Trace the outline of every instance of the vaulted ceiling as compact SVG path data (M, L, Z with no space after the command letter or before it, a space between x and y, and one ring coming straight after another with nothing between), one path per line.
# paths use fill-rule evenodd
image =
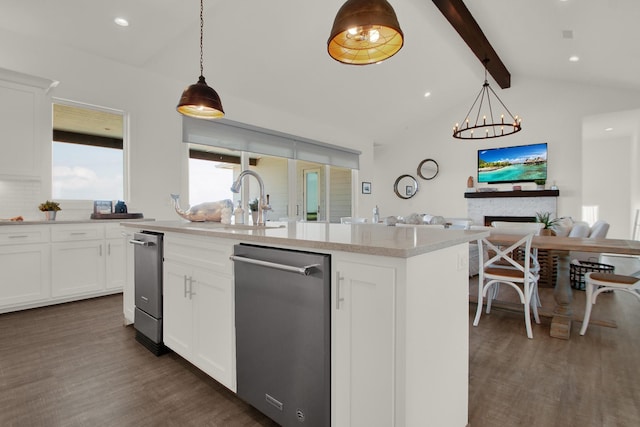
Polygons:
M427 119L441 110L454 107L467 108L484 78L482 65L440 12L431 0L390 0L405 35L405 46L397 55L381 64L361 67L343 65L331 59L326 52L326 43L336 12L345 0L239 0L233 1L205 0L204 75L222 98L235 98L318 121L330 126L353 129L374 139L391 135L411 121ZM544 78L640 90L640 56L638 52L640 4L637 0L466 0L466 5L511 74L511 88L499 93L506 98L524 78ZM0 28L28 37L44 39L172 78L187 85L195 82L199 73L199 0L118 0L102 1L70 0L44 1L0 0ZM112 24L116 16L127 17L131 26L124 28ZM234 111L225 106L228 118L234 119ZM581 58L577 63L568 60L573 54Z

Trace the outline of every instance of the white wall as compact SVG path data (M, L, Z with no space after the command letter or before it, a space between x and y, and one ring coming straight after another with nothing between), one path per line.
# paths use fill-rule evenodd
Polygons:
M582 202L582 118L594 114L638 108L640 104L640 93L557 81L513 78L513 88L503 91L495 90L512 113L521 115L523 130L517 134L497 139L472 141L452 139L452 124L459 122L470 106L464 100L455 111L442 111L439 117L431 121L414 121L407 124L405 132L387 141L376 141L374 163L376 174L372 185L373 195L380 207L382 217L390 215L407 215L414 212L456 217L466 217L466 200L464 196L467 178L476 175L477 149L545 142L549 143L549 165L547 186L555 182L561 191L558 201L558 216L580 217ZM408 200L402 200L393 193L393 184L398 175L409 173L418 179L420 186L419 194ZM419 162L425 158L433 158L439 163L440 171L437 177L430 181L419 179L416 172ZM523 189L535 188L532 183L523 185ZM437 95L432 95L431 102L438 102ZM500 189L510 189L511 185L502 185Z
M583 122L582 184L583 204L587 206L598 206L598 218L609 222L610 226L608 237L627 239L632 237L636 209L640 208L640 190L639 177L640 151L638 134L640 134L640 109L586 117Z
M32 75L60 81L60 85L51 92L54 97L121 110L129 115L130 192L126 199L130 212L142 212L145 216L160 219L177 219L170 201L170 193L187 194L186 155L187 151L181 141L181 116L174 110L183 88L192 82L177 82L149 71L122 65L54 44L51 40L30 39L23 36L0 30L0 49L3 53L0 67ZM225 95L223 100L228 117L234 120L364 151L360 161L362 174L367 177L372 176L373 158L372 143L358 136L356 132L331 128L323 124L301 120L290 114L254 104ZM33 197L33 203L38 203L51 195L38 194ZM42 150L50 150L50 141L42 141ZM42 177L50 176L50 170L43 166ZM19 190L13 189L8 194L16 194Z
M513 136L476 142L453 140L450 127L467 111L474 94L461 101L455 110L444 110L432 121L410 120L403 133L377 141L369 141L357 135L357 130L334 129L324 124L300 119L290 114L225 95L225 109L230 119L361 150L360 169L354 187L358 194L354 208L356 215L368 216L375 205L379 205L382 216L424 212L450 216L466 216L466 203L463 195L468 175L475 176L476 151L481 148L542 142L549 142L549 184L555 181L560 188L558 215L578 216L582 205L581 121L584 116L640 108L640 93L557 81L520 79L514 76L512 89L497 92L512 112L523 117L523 131ZM3 53L1 67L61 81L52 94L57 97L122 110L130 115L130 192L127 200L130 210L143 212L147 217L176 219L170 203L169 193L187 194L185 169L186 151L181 141L181 119L174 109L177 99L187 82L177 82L147 71L118 64L53 44L48 40L35 40L0 31L0 48ZM430 181L420 180L421 189L414 198L403 201L394 195L392 186L397 176L406 172L415 176L418 163L427 157L436 159L441 167L438 177ZM447 96L446 88L441 88L428 100L436 105ZM362 195L359 191L362 180L372 182L372 195ZM49 141L43 141L43 150L49 149ZM379 145L373 153L373 142Z

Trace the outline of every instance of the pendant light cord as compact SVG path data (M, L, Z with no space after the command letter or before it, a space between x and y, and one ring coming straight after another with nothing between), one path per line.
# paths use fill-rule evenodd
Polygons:
M201 0L200 17L200 75L202 78L203 74L203 0Z

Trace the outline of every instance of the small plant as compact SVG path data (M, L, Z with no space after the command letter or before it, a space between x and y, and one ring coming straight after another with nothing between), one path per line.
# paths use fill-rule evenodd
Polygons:
M44 212L49 211L60 211L61 209L59 203L57 202L47 200L43 203L42 203L38 206L39 210Z
M544 224L544 229L552 229L553 227L559 220L558 218L552 219L551 218L551 213L549 212L537 212L536 215L536 222Z
M534 183L539 186L544 186L546 184L546 180L542 179L536 179L538 180L534 180Z
M252 212L257 212L258 210L258 200L257 198L249 202L249 207Z

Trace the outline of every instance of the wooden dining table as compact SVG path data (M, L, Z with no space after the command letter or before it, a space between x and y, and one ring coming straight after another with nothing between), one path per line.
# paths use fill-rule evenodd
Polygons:
M533 236L532 247L548 250L558 255L558 274L554 291L555 307L553 311L550 333L552 337L563 339L569 339L571 331L571 324L573 313L571 305L573 297L569 279L570 257L570 251L632 255L640 255L640 241L632 240L596 238L561 237L553 236ZM514 243L520 238L516 235L502 234L495 232L487 239L495 244L502 244L506 245Z

